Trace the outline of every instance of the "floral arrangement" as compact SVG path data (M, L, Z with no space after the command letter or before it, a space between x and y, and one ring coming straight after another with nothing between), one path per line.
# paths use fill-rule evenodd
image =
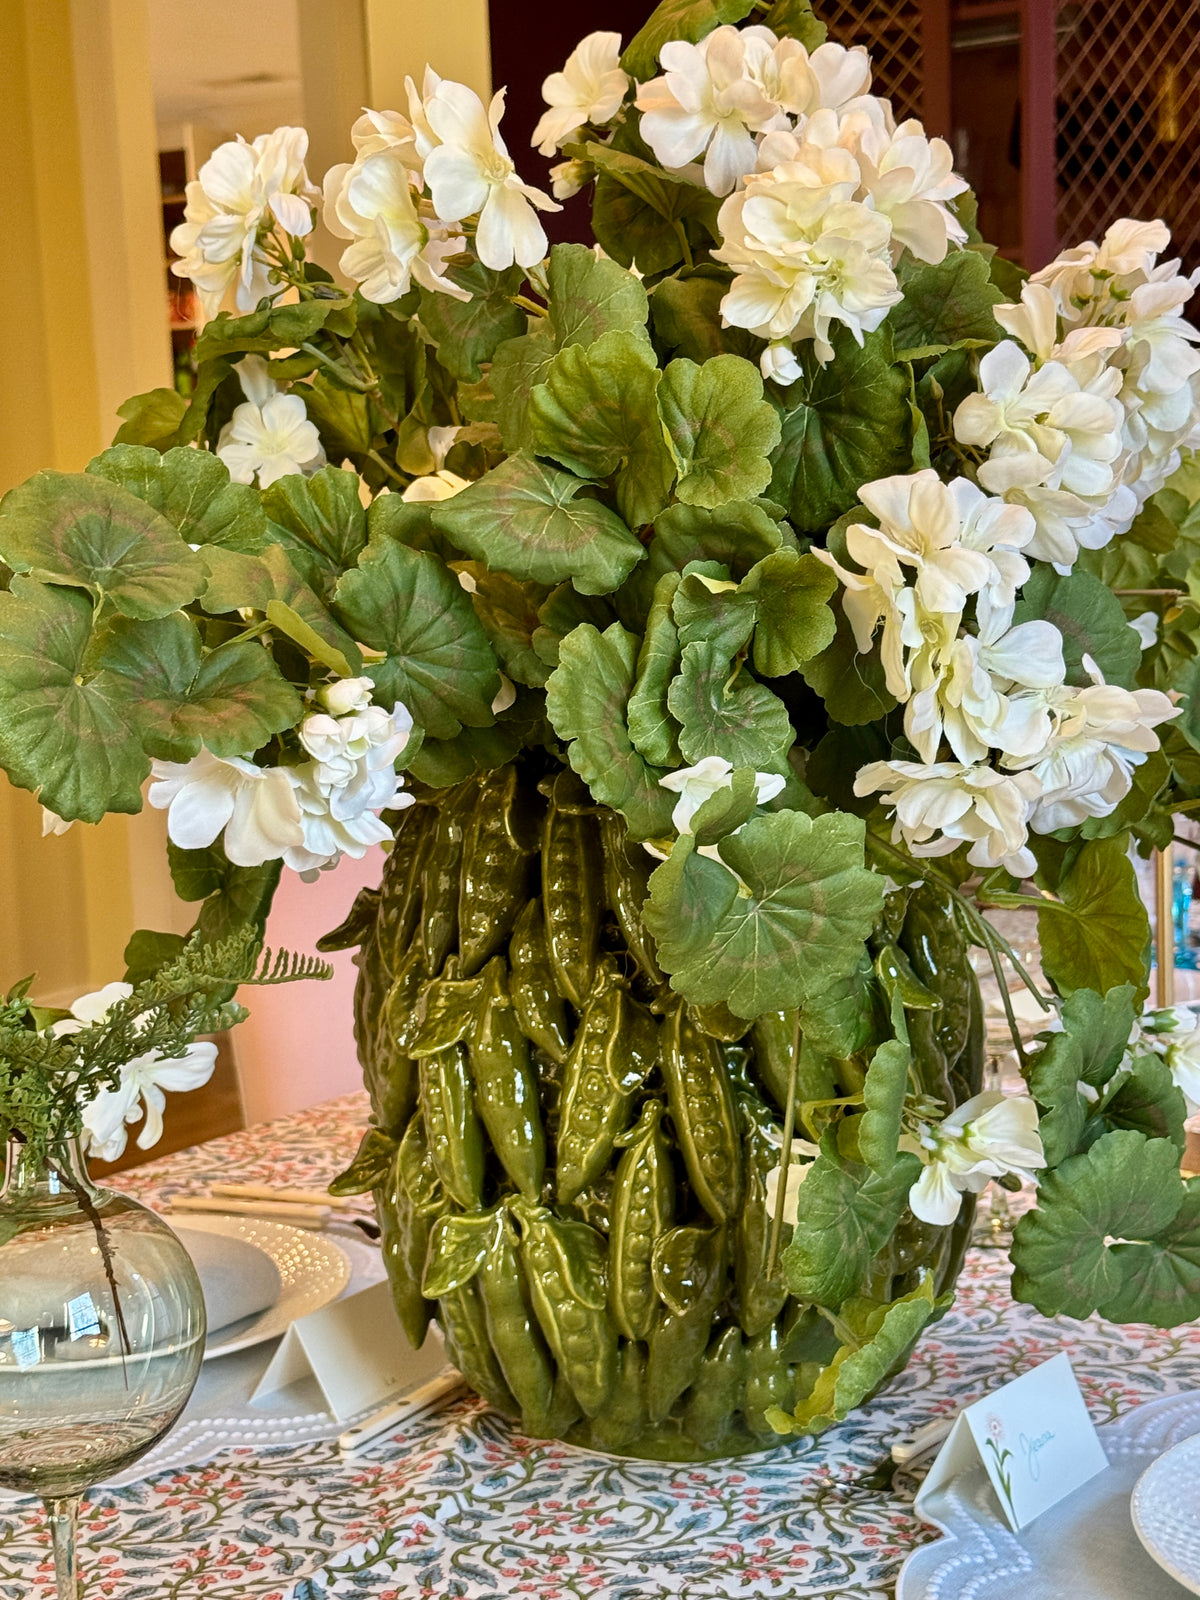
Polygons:
M1200 810L1200 723L1194 710L1200 559L1200 335L1182 316L1192 292L1161 223L1123 221L1029 277L982 242L948 147L872 93L867 54L828 41L805 0L780 0L747 27L751 6L663 3L631 43L594 33L545 84L549 107L536 132L559 199L590 186L596 247L548 244L539 216L558 202L521 180L499 130L504 105L429 72L402 110L369 110L353 127L354 159L312 184L298 128L221 146L198 175L173 244L206 309L191 400L161 389L127 402L116 442L81 474L39 473L0 505L0 555L14 573L0 600L0 764L46 806L49 828L150 804L166 808L176 880L206 938L264 919L282 864L307 874L388 839L402 812L521 758L569 768L656 862L640 916L670 990L721 1039L784 1014L797 1029L770 1193L792 1294L827 1311L846 1342L815 1391L773 1424L814 1429L867 1393L942 1306L925 1280L893 1305L869 1299L876 1259L910 1209L919 1227L951 1228L965 1192L1039 1172L1039 1203L1016 1230L1014 1292L1045 1310L1172 1323L1200 1314L1194 1194L1178 1175L1189 1068L1165 1020L1134 1022L1146 991L1148 927L1128 853L1170 840L1173 813ZM915 895L938 907L932 935L1021 965L979 906L1036 908L1050 1027L1021 1058L1029 1095L959 1097L920 1087L917 1054L965 1048L967 1008L953 1018L897 942ZM344 244L338 283L305 255L318 214ZM130 954L150 972L179 945L143 933Z

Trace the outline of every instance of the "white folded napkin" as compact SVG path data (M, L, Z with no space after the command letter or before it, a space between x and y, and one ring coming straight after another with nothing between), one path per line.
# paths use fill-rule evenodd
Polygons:
M282 1286L278 1267L262 1250L246 1241L179 1225L172 1218L172 1226L192 1258L204 1292L210 1336L238 1321L266 1310L277 1302Z

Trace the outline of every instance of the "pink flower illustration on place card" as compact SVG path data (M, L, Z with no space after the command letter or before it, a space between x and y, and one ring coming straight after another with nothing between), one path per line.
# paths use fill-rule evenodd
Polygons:
M1012 1458L1012 1453L1004 1444L1004 1427L1001 1418L994 1413L989 1413L986 1424L988 1437L985 1445L993 1458L995 1465L995 1475L1010 1512L1015 1516L1011 1490L1012 1482L1009 1464Z

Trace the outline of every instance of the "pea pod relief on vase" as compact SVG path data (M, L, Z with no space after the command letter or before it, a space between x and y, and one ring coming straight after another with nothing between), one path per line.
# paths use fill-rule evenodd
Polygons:
M322 948L358 950L354 1027L374 1117L342 1190L374 1191L398 1314L416 1343L435 1315L467 1381L529 1433L672 1459L735 1453L836 1423L894 1373L951 1300L978 1192L990 1181L1039 1180L1012 1247L1014 1293L1046 1312L1172 1325L1200 1315L1198 1196L1178 1171L1200 1049L1188 1016L1146 1015L1148 927L1130 856L1170 840L1173 813L1200 807L1196 602L1200 587L1200 337L1182 315L1193 292L1160 222L1122 221L1030 276L986 246L948 148L873 94L867 53L829 41L805 0L711 6L667 0L632 41L593 33L549 80L537 134L559 199L588 188L596 247L548 243L539 216L558 202L520 179L499 130L503 105L429 72L401 110L369 110L353 128L355 159L311 184L302 129L221 146L197 177L173 245L207 310L191 397L160 389L127 402L116 442L79 474L41 472L0 504L0 766L40 797L52 830L150 804L166 809L172 869L202 942L263 925L282 869L310 875L383 844L387 865ZM983 1020L971 948L1041 1001L1047 1028L1019 1052L1025 1093L981 1093ZM1044 994L980 907L1036 908ZM129 949L134 976L179 959L180 939L143 930ZM305 252L321 208L344 251L336 280Z

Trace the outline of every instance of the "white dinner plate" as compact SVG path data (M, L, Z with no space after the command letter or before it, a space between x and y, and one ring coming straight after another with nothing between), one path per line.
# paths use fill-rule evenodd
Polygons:
M1134 1489L1131 1502L1133 1528L1148 1553L1180 1585L1194 1595L1200 1594L1200 1435L1186 1439L1162 1455L1142 1474Z
M167 1220L182 1227L242 1240L267 1254L279 1272L282 1290L275 1304L263 1311L222 1328L208 1338L204 1360L241 1351L284 1334L293 1321L325 1307L340 1296L351 1279L351 1262L340 1247L323 1234L255 1217L189 1212L168 1215Z

